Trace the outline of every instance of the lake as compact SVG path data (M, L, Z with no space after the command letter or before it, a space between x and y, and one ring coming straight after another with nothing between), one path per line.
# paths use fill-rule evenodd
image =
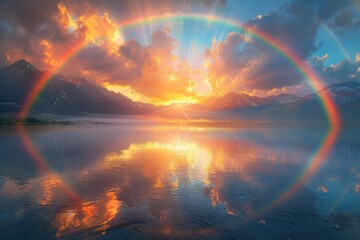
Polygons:
M331 132L324 126L253 126L238 128L229 128L117 124L93 125L5 127L0 128L0 239L213 239L360 239L360 126L344 127L340 132Z

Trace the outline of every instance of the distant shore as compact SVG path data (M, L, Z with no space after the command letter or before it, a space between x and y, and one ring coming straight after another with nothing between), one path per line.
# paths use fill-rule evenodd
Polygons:
M0 125L56 125L54 124L69 125L74 124L76 123L68 120L61 121L50 118L31 117L23 118L9 117L11 116L7 117L0 117Z
M68 125L89 124L104 124L106 123L96 121L88 120L73 120L75 121L67 120L58 120L53 118L43 117L29 117L25 118L7 117L0 117L0 126L4 126L25 125Z
M162 125L186 127L206 127L235 128L250 127L273 126L328 126L329 123L320 121L316 122L298 121L264 121L252 120L254 121L246 120L247 121L239 120L221 120L217 119L210 120L200 119L186 120L178 119L174 120L166 119L159 119L146 121L145 119L136 119L126 118L126 122L121 118L117 119L112 117L108 119L103 116L99 118L88 116L89 119L84 118L80 119L75 117L58 118L54 117L55 118L44 116L32 116L24 118L18 118L14 116L0 116L0 126L25 125L63 125L102 124L132 124L158 125ZM360 125L360 122L344 122L342 126L351 125Z

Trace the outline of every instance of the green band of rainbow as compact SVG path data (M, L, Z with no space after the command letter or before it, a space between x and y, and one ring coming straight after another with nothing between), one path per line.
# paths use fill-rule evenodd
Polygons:
M130 29L141 25L165 23L169 22L189 20L199 21L211 24L220 24L238 29L243 32L252 36L271 48L289 61L305 79L307 79L315 91L318 91L325 86L320 79L304 62L296 53L283 43L267 33L261 31L254 27L244 26L235 21L215 16L211 16L199 14L183 14L179 15L173 15L157 16L140 19L135 19L123 22L119 26L120 30ZM335 105L328 95L318 92L319 98L325 111L330 128L326 135L301 175L295 182L270 204L270 206L276 205L288 198L313 176L313 175L323 164L337 137L341 121ZM61 66L52 68L48 73L44 73L30 93L27 97L20 115L21 119L27 117L38 97L49 81L61 70L64 65L85 47L90 43L85 41L74 46L61 57L58 61L63 63Z

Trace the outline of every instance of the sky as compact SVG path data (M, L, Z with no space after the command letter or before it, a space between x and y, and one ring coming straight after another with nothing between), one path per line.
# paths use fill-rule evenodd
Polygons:
M156 104L168 104L178 102L197 102L207 97L221 96L230 92L245 93L262 97L286 93L301 95L307 94L313 90L310 83L286 57L260 37L250 33L245 29L255 29L273 38L285 48L290 50L321 78L325 85L351 80L360 81L360 0L213 0L81 0L77 1L65 0L1 0L0 5L0 66L4 66L21 59L25 59L41 70L48 70L64 76L70 79L79 76L85 78L111 90L122 93L136 101L141 101Z

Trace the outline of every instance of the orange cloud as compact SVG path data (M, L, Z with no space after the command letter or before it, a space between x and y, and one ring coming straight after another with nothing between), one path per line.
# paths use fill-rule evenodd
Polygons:
M66 37L60 41L56 41L45 38L39 40L38 44L41 68L50 68L54 66L62 67L62 74L67 75L77 75L82 74L86 77L104 86L111 86L110 89L115 90L120 88L128 93L137 95L139 99L157 104L168 103L172 101L193 101L196 97L195 75L199 75L184 61L172 53L176 46L176 40L169 35L168 30L158 30L152 33L150 45L142 46L138 41L131 39L125 42L119 26L108 12L99 13L96 9L79 11L73 6L59 3L53 17L57 23L60 31ZM72 59L63 59L64 50L73 48L74 44L79 45L87 45Z
M54 60L53 52L54 54L54 49L52 43L46 40L41 40L40 43L40 45L44 47L44 51L43 52L44 56L43 58L43 62L49 65L55 66L53 65L59 65L59 63L55 58Z
M191 101L196 97L194 75L199 74L192 70L191 66L184 61L178 59L172 52L175 47L176 42L167 31L156 30L152 35L151 45L143 46L135 40L131 39L123 43L118 47L116 52L107 51L106 46L93 46L83 50L72 62L71 67L87 72L87 75L94 77L98 82L104 86L111 86L110 89L115 90L122 86L122 90L129 89L138 96L143 96L142 99L149 99L149 102L159 104L175 100Z

